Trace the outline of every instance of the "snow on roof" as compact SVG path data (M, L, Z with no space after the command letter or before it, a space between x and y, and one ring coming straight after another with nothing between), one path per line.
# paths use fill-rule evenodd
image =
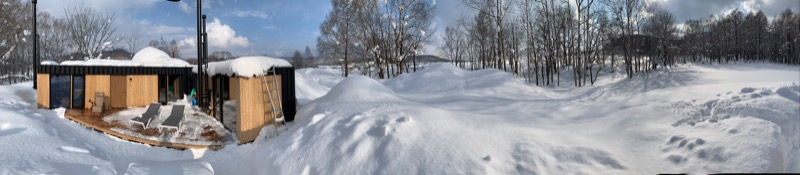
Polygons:
M51 60L46 60L44 61L43 61L39 64L44 65L60 65L56 62Z
M289 67L293 66L287 61L282 59L262 56L249 56L247 57L241 57L236 59L216 62L211 62L208 64L208 68L206 68L208 75L216 75L220 74L230 76L234 75L244 77L250 77L264 75L270 68L275 67ZM192 70L196 72L196 68Z
M180 59L171 58L168 54L158 49L151 47L147 47L137 52L133 57L132 60L117 60L95 59L91 59L84 61L65 61L60 64L61 65L94 66L120 66L143 67L191 67L192 65L185 61Z

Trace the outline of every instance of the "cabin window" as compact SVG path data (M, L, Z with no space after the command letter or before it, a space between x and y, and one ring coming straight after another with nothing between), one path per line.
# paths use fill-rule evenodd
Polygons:
M85 90L85 75L50 75L50 108L57 108L61 107L66 108L84 108Z
M50 78L50 108L58 108L60 107L69 108L70 104L70 94L71 96L70 87L70 75L51 75Z
M176 101L182 99L181 84L181 77L177 75L158 75L158 98L159 102L164 103L164 104L169 101Z
M83 108L84 106L85 92L85 76L83 75L73 75L72 78L72 108Z

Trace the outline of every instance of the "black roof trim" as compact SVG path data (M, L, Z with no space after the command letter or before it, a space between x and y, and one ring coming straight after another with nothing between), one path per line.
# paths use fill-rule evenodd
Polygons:
M71 66L49 65L41 65L38 70L38 73L53 74L66 74L111 75L151 75L155 74L160 75L173 75L180 74L187 75L191 74L192 67L152 67L110 66Z

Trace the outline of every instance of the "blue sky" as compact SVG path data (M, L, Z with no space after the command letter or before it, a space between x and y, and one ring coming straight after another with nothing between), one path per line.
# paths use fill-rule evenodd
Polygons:
M314 49L319 25L330 8L329 0L203 0L203 13L207 15L207 26L209 34L210 52L218 50L227 50L237 55L258 55L265 54L273 56L284 56L289 55L295 50L303 51L306 45ZM40 11L46 11L57 17L63 16L65 8L83 5L104 12L114 13L119 33L133 33L139 37L139 47L145 47L148 42L162 37L169 42L173 39L179 41L181 48L181 54L185 57L195 57L196 0L182 1L177 3L163 0L39 0L38 5Z
M316 40L319 25L331 7L329 0L203 0L203 11L208 17L207 25L209 34L210 51L227 50L238 56L251 55L290 56L294 50L303 51L307 45L315 51ZM64 9L82 5L115 15L119 33L132 33L139 37L139 48L146 46L148 42L162 37L169 42L174 39L181 43L181 56L186 57L195 57L196 0L183 0L177 3L164 0L39 0L38 5L40 11L46 11L57 17L64 16ZM688 19L696 19L728 12L736 8L746 11L754 9L762 9L769 18L788 8L796 12L800 11L800 0L647 0L650 1L660 1L665 4L665 8L676 15L677 22L681 23ZM462 0L433 0L436 5L435 16L432 28L436 30L424 53L429 54L436 54L436 47L442 44L441 35L446 26L455 25L458 18L465 15L470 20L475 11L460 4Z

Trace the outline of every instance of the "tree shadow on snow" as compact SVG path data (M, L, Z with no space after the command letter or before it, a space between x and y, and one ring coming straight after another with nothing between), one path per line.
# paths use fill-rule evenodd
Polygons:
M617 95L633 95L655 90L685 86L694 83L696 83L701 72L681 67L678 68L668 69L662 69L652 70L648 72L643 72L635 74L633 77L613 84L606 88L608 91L602 96Z

